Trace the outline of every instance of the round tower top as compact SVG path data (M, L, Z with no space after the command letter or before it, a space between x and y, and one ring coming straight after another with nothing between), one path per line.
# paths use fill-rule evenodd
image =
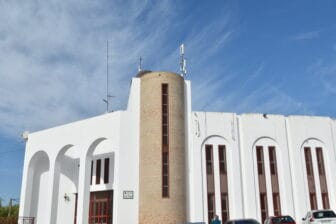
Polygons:
M182 78L183 77L179 74L173 72L163 71L156 71L144 70L139 72L138 72L136 76L138 78L140 78L148 74L163 74L174 75L178 76Z

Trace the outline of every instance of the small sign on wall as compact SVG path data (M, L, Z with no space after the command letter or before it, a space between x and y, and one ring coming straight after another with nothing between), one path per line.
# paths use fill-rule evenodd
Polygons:
M134 199L134 191L123 191L123 199Z

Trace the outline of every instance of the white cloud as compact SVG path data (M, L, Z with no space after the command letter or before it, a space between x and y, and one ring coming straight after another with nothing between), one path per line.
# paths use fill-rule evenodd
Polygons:
M104 113L105 107L102 101L105 95L106 53L106 40L109 39L110 49L110 84L111 94L118 96L112 99L113 110L122 109L126 107L130 78L136 74L138 57L142 56L144 60L144 69L178 71L178 47L183 41L186 45L186 55L188 62L188 78L192 79L193 105L195 109L244 112L253 110L259 102L264 110L276 111L284 105L297 105L294 100L279 91L270 90L272 102L267 100L260 102L268 88L260 89L252 93L247 90L230 90L231 84L241 85L240 69L231 68L224 52L225 47L239 34L232 24L232 14L229 7L222 7L224 11L214 18L201 24L194 22L195 15L180 15L174 2L168 0L158 1L79 1L74 0L64 1L13 1L0 1L0 135L18 136L25 129L33 131ZM249 87L265 70L262 62L247 80L243 86ZM249 72L246 68L243 72Z
M114 109L125 107L128 84L131 77L136 73L136 61L141 52L145 56L151 53L153 42L162 45L165 29L162 34L158 30L145 28L150 24L155 27L166 24L166 17L170 12L170 1L163 1L159 4L144 2L133 1L126 5L120 4L116 1L112 3L89 1L28 1L1 1L0 6L0 87L0 113L1 133L11 135L17 135L25 129L35 130L52 126L98 114L103 113L105 107L101 99L105 96L106 53L106 40L110 40L110 50L111 92L119 98L114 100Z
M336 96L336 63L334 62L327 62L322 60L318 60L318 61L309 66L307 70L310 75L312 75L312 79L315 85L319 85L319 87L320 93L324 93L324 95L326 95L334 97L335 94Z
M316 30L317 31L313 31L298 33L292 36L291 39L300 41L301 40L307 40L316 39L320 37L320 31Z

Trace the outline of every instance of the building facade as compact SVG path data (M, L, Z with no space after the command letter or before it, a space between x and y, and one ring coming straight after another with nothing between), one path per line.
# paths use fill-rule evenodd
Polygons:
M176 73L142 71L132 79L127 109L106 114L81 121L29 134L27 139L22 182L20 211L21 223L26 219L33 218L36 224L80 224L91 223L122 224L126 223L139 224L165 223L170 224L197 223L207 223L216 214L223 220L242 218L254 218L260 221L271 215L292 215L298 222L309 209L336 208L336 120L326 117L269 115L265 114L246 114L203 112L193 112L191 104L191 83Z

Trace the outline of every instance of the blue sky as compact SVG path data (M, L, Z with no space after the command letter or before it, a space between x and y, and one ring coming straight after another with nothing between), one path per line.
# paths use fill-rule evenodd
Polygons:
M116 96L112 101L113 110L124 109L126 105L130 80L136 73L138 57L142 56L144 69L179 71L178 59L179 45L184 42L186 54L188 74L187 78L192 81L193 110L245 113L257 112L261 113L318 115L336 117L336 1L330 1L196 1L164 1L78 1L74 0L62 1L15 1L0 0L0 196L6 200L19 197L24 153L24 144L19 136L24 130L35 131L102 114L106 111L102 99L105 93L106 55L106 40L110 41L110 93Z

